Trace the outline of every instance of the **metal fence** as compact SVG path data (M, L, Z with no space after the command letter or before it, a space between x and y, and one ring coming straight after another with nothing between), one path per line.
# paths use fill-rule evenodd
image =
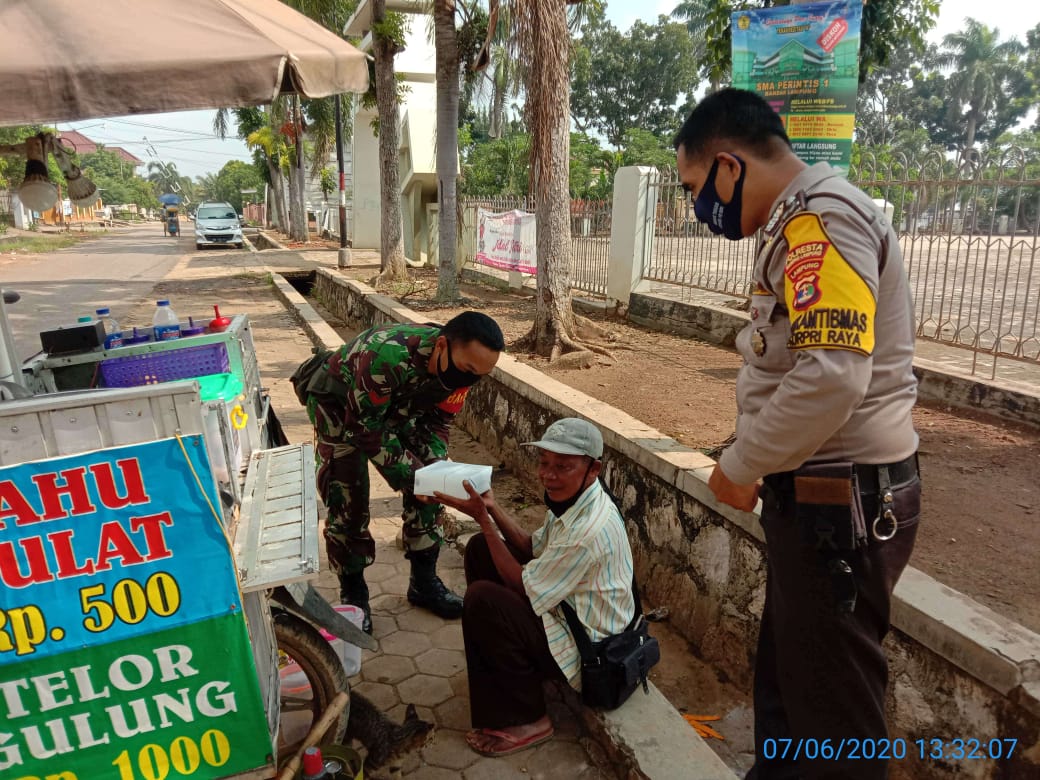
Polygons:
M987 158L975 152L952 160L939 152L914 161L897 156L883 160L868 152L850 173L850 180L884 204L898 232L913 295L918 337L971 350L971 371L977 373L981 355L989 355L991 376L995 374L997 357L1040 364L1040 163L1016 148ZM648 248L643 260L644 279L746 297L757 243L752 237L735 243L710 234L696 220L674 171L663 171L649 194L658 207L647 216Z
M570 211L572 247L571 252L572 289L596 295L606 295L608 270L612 206L611 201L596 201L572 200ZM535 202L532 196L502 196L487 198L468 198L460 201L461 209L475 209L479 207L489 211L500 212L516 209L535 213Z

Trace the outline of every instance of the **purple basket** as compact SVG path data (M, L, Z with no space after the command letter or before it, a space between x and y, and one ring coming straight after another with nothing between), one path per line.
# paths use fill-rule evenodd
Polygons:
M132 387L190 378L229 371L229 359L224 343L204 345L107 359L100 363L100 373L103 385L107 387Z

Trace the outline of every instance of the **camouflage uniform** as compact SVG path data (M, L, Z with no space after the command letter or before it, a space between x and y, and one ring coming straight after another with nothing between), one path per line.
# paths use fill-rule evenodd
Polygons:
M369 460L393 489L402 492L405 548L413 553L440 543L441 537L436 522L441 506L419 502L412 492L414 469L446 457L449 431L453 416L460 410L468 388L453 391L444 388L437 376L428 372L428 362L441 328L435 326L391 325L372 328L331 354L307 385L307 410L316 433L317 487L328 512L325 535L330 564L336 573L357 573L374 561L375 545L369 530Z

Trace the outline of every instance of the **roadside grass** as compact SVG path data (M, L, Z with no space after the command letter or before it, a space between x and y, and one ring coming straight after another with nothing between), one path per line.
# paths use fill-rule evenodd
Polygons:
M45 253L70 247L87 238L96 237L95 234L63 234L55 235L21 236L8 238L0 238L0 254L12 253L35 254Z

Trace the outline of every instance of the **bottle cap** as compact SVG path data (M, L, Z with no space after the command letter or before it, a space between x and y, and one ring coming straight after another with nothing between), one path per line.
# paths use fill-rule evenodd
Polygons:
M324 763L320 749L316 747L311 747L306 749L303 755L303 772L304 776L311 776L320 777L324 770Z
M100 316L101 315L110 315L110 308L105 307L96 309L96 314Z
M168 299L157 300L157 305L160 306L168 306L170 303Z
M77 322L80 323L87 323L91 322L95 319L94 318L89 316L82 316L78 318Z

